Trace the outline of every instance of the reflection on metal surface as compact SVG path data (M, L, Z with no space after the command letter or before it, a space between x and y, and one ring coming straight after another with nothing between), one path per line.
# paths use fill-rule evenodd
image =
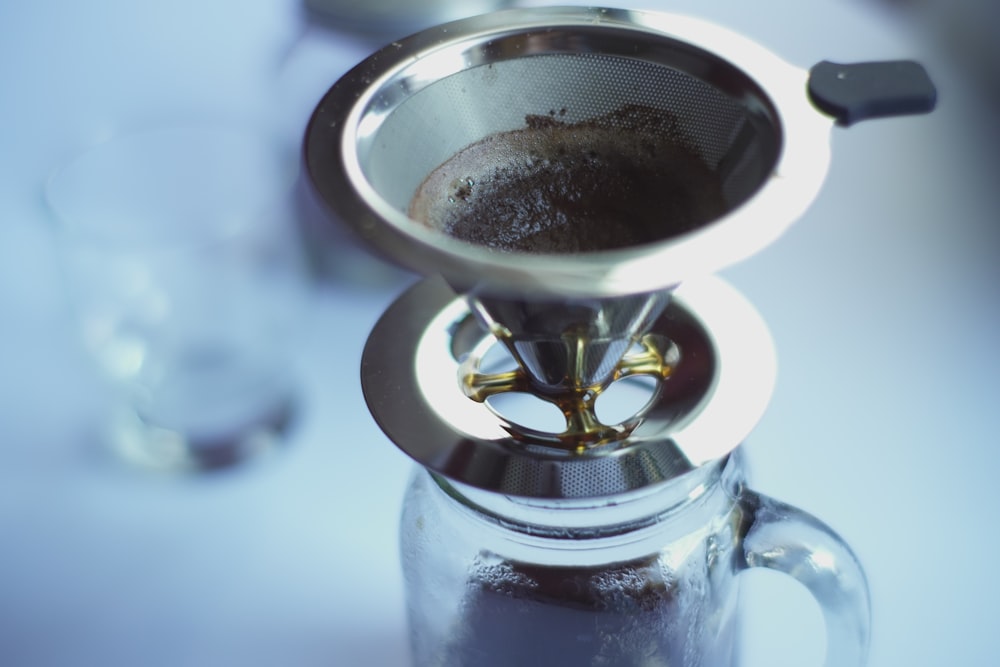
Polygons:
M741 35L690 17L632 11L565 7L499 12L431 29L395 43L368 58L336 83L321 101L308 127L305 145L307 167L313 184L326 204L379 253L424 275L444 275L455 288L480 296L589 299L649 294L667 290L688 278L709 273L752 254L781 234L812 202L827 172L832 121L814 110L804 92L808 75ZM499 252L428 228L406 215L412 196L430 173L465 148L495 134L523 128L528 117L554 114L568 125L612 114L629 105L657 109L677 118L677 126L705 164L723 179L725 214L692 231L632 247L581 253Z
M539 394L523 369L497 368L486 361L490 348L501 345L470 309L467 301L438 279L421 282L393 303L376 325L363 352L362 385L371 412L386 435L416 462L456 482L509 495L548 498L596 497L644 488L724 455L743 442L766 408L774 385L775 361L771 339L764 323L750 304L719 279L705 278L682 285L639 346L629 351L605 383ZM526 392L561 408L566 429L549 431L512 419L489 404L491 397ZM630 378L656 379L642 403L617 424L606 424L595 414L595 403L612 385Z
M664 381L670 376L679 358L679 350L670 340L661 335L647 334L641 338L638 351L627 353L616 366L608 378L599 383L587 385L576 383L551 391L534 393L540 398L556 406L565 418L567 428L554 436L559 444L568 449L578 451L619 441L627 437L638 422L631 421L614 424L603 423L596 414L596 402L612 384L627 377L641 375ZM482 357L471 352L460 365L459 380L466 397L483 404L490 397L505 393L531 393L535 385L523 367L500 373L479 373ZM573 359L581 360L588 343L586 338L567 332L562 338ZM516 438L517 430L512 425L511 432Z

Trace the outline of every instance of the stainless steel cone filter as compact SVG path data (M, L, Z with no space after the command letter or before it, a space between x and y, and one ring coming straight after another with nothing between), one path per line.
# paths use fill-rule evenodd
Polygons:
M460 289L534 299L545 296L613 297L668 289L690 276L711 272L756 251L780 234L814 198L829 164L828 138L834 120L816 112L805 95L808 72L790 65L738 34L687 17L604 9L546 8L499 12L431 29L378 51L335 84L320 103L309 126L305 147L309 174L321 196L342 221L356 230L375 249L422 274L441 274ZM416 193L431 180L422 210L456 209L479 197L486 181L499 172L521 170L527 180L540 176L551 139L505 134L548 124L594 132L595 152L618 134L655 149L680 147L674 152L717 177L717 190L706 207L699 194L681 191L683 174L652 175L641 185L673 190L674 199L686 199L696 213L683 220L667 208L642 220L602 217L582 230L579 216L542 221L547 237L568 240L532 248L530 231L505 250L467 233L464 239L409 216ZM456 172L430 180L435 170L462 153ZM617 175L609 170L597 175L594 191L612 183ZM593 242L571 243L590 231ZM615 155L600 164L616 165Z
M593 497L643 488L730 451L742 441L765 408L773 381L774 361L765 327L751 307L705 275L762 249L813 202L828 168L830 129L869 118L927 112L934 107L935 91L922 67L912 62L817 64L808 71L793 67L744 37L705 22L681 16L595 8L541 8L494 13L429 29L378 51L337 82L322 99L308 127L304 150L311 181L328 208L377 252L430 278L402 296L375 326L364 352L362 379L367 404L387 436L421 464L453 480L481 488L534 497ZM652 392L619 415L605 412L606 397L639 382ZM556 423L542 423L500 404L510 397L557 409ZM510 367L491 367L490 354L505 348Z
M804 93L808 75L739 35L687 17L604 9L546 8L500 12L428 30L377 52L334 85L317 108L306 137L306 157L312 181L333 212L375 250L423 275L443 275L454 288L469 296L474 310L522 363L536 392L550 392L608 383L616 364L669 303L667 292L683 280L718 269L762 248L796 219L817 193L829 162L828 135L834 121L814 111Z

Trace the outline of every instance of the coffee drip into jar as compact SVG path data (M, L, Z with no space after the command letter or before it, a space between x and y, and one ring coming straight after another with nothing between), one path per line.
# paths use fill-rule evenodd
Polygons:
M312 184L335 218L355 231L369 248L427 277L389 307L369 338L363 358L362 385L371 413L390 440L415 460L439 489L470 511L514 525L523 510L571 508L575 527L595 535L581 507L599 508L654 496L719 468L719 480L739 477L725 462L750 433L767 406L774 380L774 353L766 327L751 305L711 273L758 252L802 215L817 195L829 165L831 128L868 118L926 112L934 106L934 88L917 63L819 64L805 72L738 34L696 19L663 14L592 8L546 8L499 12L427 30L378 51L337 82L320 102L306 132L305 153ZM851 603L860 618L837 625L867 636L866 587ZM831 550L854 563L847 547L825 532ZM612 395L632 398L624 408L606 409ZM440 650L427 647L422 661L442 661Z

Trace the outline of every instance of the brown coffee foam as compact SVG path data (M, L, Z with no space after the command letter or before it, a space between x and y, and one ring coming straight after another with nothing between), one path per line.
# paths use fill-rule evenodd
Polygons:
M574 253L626 248L668 239L694 229L724 214L725 208L720 179L695 152L669 113L630 104L611 114L578 123L563 123L555 115L526 117L526 128L493 134L465 148L434 170L419 187L409 205L409 217L459 239L496 250L543 253Z

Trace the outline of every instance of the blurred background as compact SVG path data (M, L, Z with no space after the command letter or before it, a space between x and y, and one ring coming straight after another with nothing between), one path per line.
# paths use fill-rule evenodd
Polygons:
M406 665L405 624L395 533L401 494L411 466L368 418L358 384L359 351L374 320L411 278L334 248L316 253L317 272L291 344L303 384L304 408L284 450L237 468L203 476L164 476L123 465L100 448L96 430L108 398L73 330L41 193L47 173L67 154L128 128L165 120L210 116L263 122L295 147L316 101L339 76L375 48L430 17L414 17L381 29L331 13L334 2L283 0L147 3L118 0L37 0L0 3L0 664L21 667L76 665L239 666ZM997 389L1000 261L1000 54L992 33L1000 18L994 0L765 0L761 2L650 0L620 6L693 14L742 32L803 69L817 62L913 58L923 61L940 90L939 108L929 116L875 121L832 132L833 160L827 184L809 213L772 247L725 273L755 303L771 326L779 354L778 386L771 408L747 445L755 487L821 516L854 546L868 572L874 603L873 667L993 664L999 576L995 570L995 513L1000 507ZM748 665L818 665L824 639L819 613L805 592L777 575L753 572L747 578Z

